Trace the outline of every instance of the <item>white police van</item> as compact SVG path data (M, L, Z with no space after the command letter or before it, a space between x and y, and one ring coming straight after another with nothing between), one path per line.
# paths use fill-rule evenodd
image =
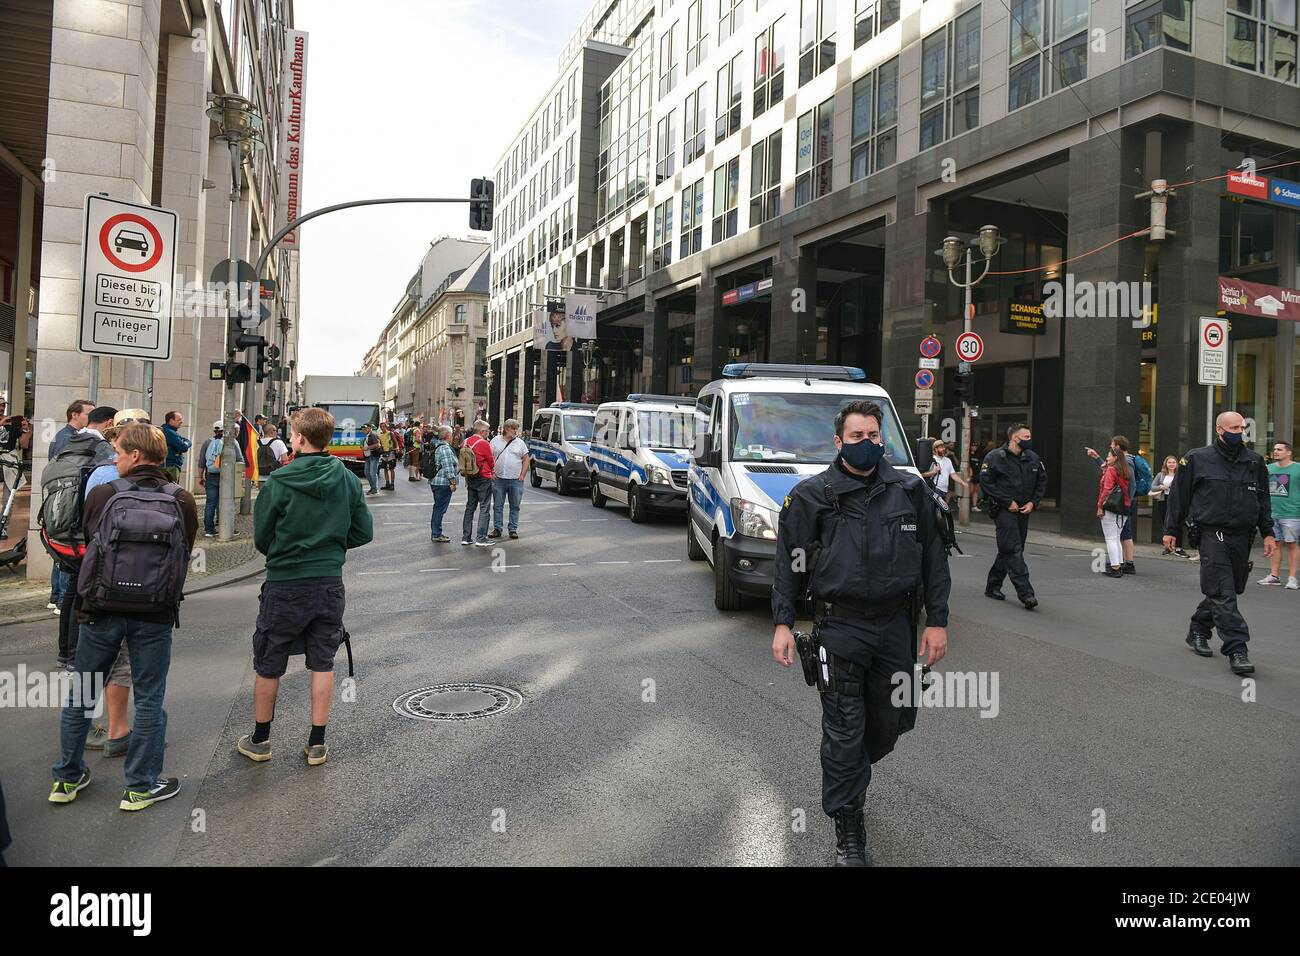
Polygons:
M626 400L603 403L597 407L588 463L591 500L594 507L603 508L610 499L627 505L630 520L640 524L651 511L686 513L688 452L693 442L693 419L694 399L674 395L630 394Z
M721 610L739 610L745 596L770 598L779 512L790 489L809 476L822 472L837 457L833 421L846 403L861 399L872 401L883 409L882 434L886 459L895 467L916 473L911 452L889 394L880 386L867 383L864 371L854 367L756 364L735 364L724 367L722 379L707 384L698 395L695 411L695 439L688 470L689 496L686 554L690 560L708 559L714 567L716 607Z
M554 481L558 492L563 495L569 494L575 486L584 486L588 480L587 461L596 405L558 402L537 411L528 445L531 459L530 482L534 488L540 487L544 478Z

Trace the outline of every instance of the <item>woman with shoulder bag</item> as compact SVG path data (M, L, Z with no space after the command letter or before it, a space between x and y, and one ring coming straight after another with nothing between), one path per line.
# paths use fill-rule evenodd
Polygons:
M1116 456L1113 447L1108 454L1102 471L1097 506L1097 515L1101 522L1107 550L1109 566L1105 574L1114 578L1122 577L1123 552L1121 534L1131 509L1133 477L1126 454Z
M1153 478L1149 495L1154 504L1153 517L1157 527L1163 528L1169 495L1176 477L1178 461L1175 455L1167 456L1161 469ZM1177 529L1175 549L1164 548L1163 555L1175 554L1181 557L1191 558L1182 545L1183 528Z

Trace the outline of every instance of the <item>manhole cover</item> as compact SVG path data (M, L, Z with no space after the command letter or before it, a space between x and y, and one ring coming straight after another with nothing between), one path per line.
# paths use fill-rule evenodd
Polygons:
M494 685L475 683L446 683L408 692L394 701L393 707L398 715L419 720L464 721L495 715L517 707L522 703L522 696L515 690Z

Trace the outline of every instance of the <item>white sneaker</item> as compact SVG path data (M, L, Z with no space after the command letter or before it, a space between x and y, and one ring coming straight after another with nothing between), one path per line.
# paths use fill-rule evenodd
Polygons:
M1277 576L1270 573L1265 577L1257 581L1257 584L1264 586L1281 586L1282 582Z
M47 602L47 609L52 609L57 610L59 605L53 602Z
M1298 581L1296 577L1293 576L1288 578L1286 585L1286 589L1293 590L1300 590L1300 581Z

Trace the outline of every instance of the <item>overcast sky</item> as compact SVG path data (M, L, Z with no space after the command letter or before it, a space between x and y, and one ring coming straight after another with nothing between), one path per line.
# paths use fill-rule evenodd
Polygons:
M594 0L295 0L297 27L309 32L302 211L350 200L391 196L466 196L471 177L494 175L494 164L556 75L558 55ZM302 314L300 374L353 374L391 315L430 242L439 235L470 237L467 205L410 204L340 211L307 224L301 231Z

